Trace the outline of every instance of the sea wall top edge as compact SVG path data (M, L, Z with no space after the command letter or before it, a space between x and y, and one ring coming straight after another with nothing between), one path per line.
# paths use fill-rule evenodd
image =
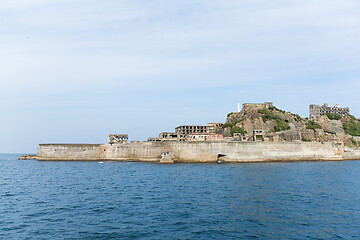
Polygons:
M71 147L72 146L76 146L81 147L79 146L89 147L93 147L91 146L95 147L100 146L105 144L68 144L64 143L66 144L60 143L47 143L45 144L39 144L39 146L67 146Z
M237 144L246 145L309 145L330 144L334 144L334 142L302 142L298 141L288 142L256 142L226 141L192 141L180 142L170 141L166 142L146 142L126 143L110 144L106 143L100 144L79 144L57 143L53 143L39 144L40 147L58 146L77 147L98 147L106 145L115 146L120 146L139 145L137 146L144 145L158 145L179 144L205 144L209 145L218 144L228 144L233 145L231 144L239 145Z

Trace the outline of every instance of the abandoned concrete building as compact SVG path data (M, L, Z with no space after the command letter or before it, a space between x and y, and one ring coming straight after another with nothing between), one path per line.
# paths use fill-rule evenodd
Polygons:
M157 137L150 137L146 140L149 142L161 142L161 139Z
M190 125L183 125L175 128L175 132L181 134L186 134L186 135L190 134L194 134L209 133L209 131L208 126L204 126Z
M264 103L244 103L243 105L243 109L250 108L266 108L273 107L273 103L271 102L266 102Z
M250 131L250 134L252 134L252 141L264 141L265 139L265 137L266 131L261 129L252 129L254 130Z
M270 140L266 138L267 131L262 129L253 129L248 133L244 134L238 133L234 133L233 138L236 141L263 141Z
M147 141L153 142L170 141L185 141L185 135L171 132L163 132L158 135L160 136L156 138L154 137L149 137Z
M350 114L349 107L341 108L339 104L337 104L333 107L329 107L327 103L326 102L323 106L312 104L310 106L310 120L315 120L319 119L322 116L327 114L328 113L332 113L341 116L345 116Z
M216 123L208 123L209 134L210 133L215 133L218 127L219 128L222 124L223 126L223 123L219 123L215 122Z
M208 141L209 139L209 135L207 134L190 134L186 136L186 141Z
M209 141L220 141L224 140L224 138L222 134L209 134Z
M127 143L128 141L128 135L126 134L109 134L108 140L109 144L120 143Z
M240 133L234 133L233 135L233 139L236 141L248 141L248 140L247 136Z
M196 125L185 125L179 126L175 128L175 132L163 132L159 134L159 137L151 137L146 140L151 142L174 141L220 141L224 140L223 135L215 133L217 129L223 124L215 122L216 123L210 123L206 126Z
M184 141L185 139L185 135L171 132L163 132L159 134L159 139L163 141Z
M223 135L219 134L188 134L190 135L186 135L186 141L223 141L224 139Z
M208 123L208 125L207 126L195 125L185 125L179 126L175 128L175 132L179 134L183 134L187 135L190 134L211 134L216 132L216 128L217 128L223 124L221 123Z

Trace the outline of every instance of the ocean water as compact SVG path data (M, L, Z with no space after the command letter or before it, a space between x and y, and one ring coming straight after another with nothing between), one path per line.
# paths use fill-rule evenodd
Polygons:
M17 161L18 155L9 155L1 154L0 159L0 239L360 239L360 161L329 162L269 163L234 164L185 164L165 165L125 162L39 162L35 160Z

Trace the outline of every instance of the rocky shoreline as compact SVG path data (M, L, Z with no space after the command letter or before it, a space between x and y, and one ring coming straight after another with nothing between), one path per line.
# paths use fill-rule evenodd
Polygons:
M25 155L21 156L18 160L25 160L36 159L37 155Z

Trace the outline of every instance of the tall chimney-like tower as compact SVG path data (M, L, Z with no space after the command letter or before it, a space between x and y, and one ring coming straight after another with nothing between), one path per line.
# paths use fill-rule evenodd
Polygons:
M237 102L238 108L238 112L242 111L240 109L240 102Z

